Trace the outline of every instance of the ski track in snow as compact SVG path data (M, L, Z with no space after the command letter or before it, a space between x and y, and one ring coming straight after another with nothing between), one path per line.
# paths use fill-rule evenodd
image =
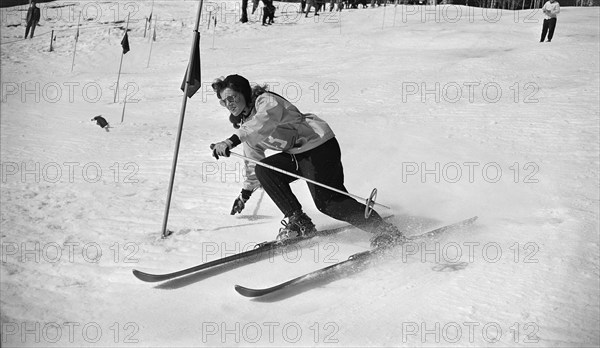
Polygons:
M208 145L232 134L226 115L211 92L198 92L188 103L169 220L174 235L163 241L160 236L182 95L179 89L187 63L197 3L192 1L156 1L157 37L147 69L149 46L142 19L150 13L150 2L134 3L135 14L129 26L130 52L124 56L118 103L112 103L124 25L124 3L95 3L103 15L82 23L73 73L70 69L77 20L66 13L79 13L84 3L60 1L40 5L48 8L33 40L20 41L25 6L2 9L1 202L1 298L2 346L461 346L590 347L599 345L599 98L599 8L562 8L553 43L538 43L542 14L538 11L493 11L457 6L438 6L437 18L429 7L391 6L304 18L295 16L296 4L279 3L275 25L263 28L257 12L246 25L237 22L238 14L217 12L218 27L207 29L208 3L201 23L202 79L208 89L212 79L237 72L294 100L302 111L315 113L330 123L342 146L347 188L364 197L377 186L379 203L391 205L395 223L410 235L478 214L476 225L400 249L393 255L333 279L316 279L276 296L252 300L237 295L232 286L267 287L329 265L368 248L368 233L353 229L216 276L210 272L160 284L142 283L131 274L132 269L163 274L242 251L276 236L281 214L269 199L255 192L242 216L227 215L241 186L238 159L212 160ZM318 213L303 182L292 186L318 227L323 229L340 224ZM108 134L89 120L102 114L112 126ZM121 124L124 86L130 86L125 118ZM56 30L53 53L48 51L50 29ZM236 2L225 1L219 11L235 8Z

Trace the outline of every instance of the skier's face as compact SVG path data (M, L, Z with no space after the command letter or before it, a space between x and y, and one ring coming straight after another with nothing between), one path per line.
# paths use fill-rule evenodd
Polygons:
M235 116L237 116L242 113L246 106L246 102L244 96L240 93L233 90L229 88L227 88L220 92L221 99L219 103L225 107Z

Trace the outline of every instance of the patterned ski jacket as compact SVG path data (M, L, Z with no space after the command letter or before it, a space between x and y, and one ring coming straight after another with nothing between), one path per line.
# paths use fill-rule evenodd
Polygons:
M256 98L254 108L238 129L237 135L243 144L244 155L255 160L261 160L265 158L265 150L279 151L291 154L299 154L313 149L335 137L334 133L326 122L313 114L303 114L290 102L277 94L266 92ZM252 191L260 185L254 171L256 164L245 160L245 180L242 188Z

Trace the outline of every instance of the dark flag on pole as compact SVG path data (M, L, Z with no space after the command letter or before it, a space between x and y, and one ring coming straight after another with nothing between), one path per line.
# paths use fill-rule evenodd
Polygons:
M185 86L189 68L191 65L191 74L187 93L187 97L190 98L199 90L201 86L200 65L200 36L198 32L196 32L195 35L193 54L192 60L189 64L187 69L181 86L181 90L185 92Z
M127 32L126 32L121 42L121 43L123 50L123 54L125 54L130 51L130 47L129 43L128 36Z

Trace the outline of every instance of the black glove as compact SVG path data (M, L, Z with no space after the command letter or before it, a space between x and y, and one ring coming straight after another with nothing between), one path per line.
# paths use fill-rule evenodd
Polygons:
M230 150L242 143L238 135L234 134L229 138L223 141L210 145L210 149L213 150L213 156L218 160L220 155L221 156L229 157L231 153Z
M244 189L242 189L241 193L236 199L234 202L232 209L230 213L231 215L235 215L237 213L241 213L244 208L245 208L245 204L249 199L253 191Z
M232 147L232 143L228 140L224 140L226 141L222 141L215 144L211 144L210 147L213 151L213 157L214 157L218 160L220 155L221 156L230 157L230 150Z

